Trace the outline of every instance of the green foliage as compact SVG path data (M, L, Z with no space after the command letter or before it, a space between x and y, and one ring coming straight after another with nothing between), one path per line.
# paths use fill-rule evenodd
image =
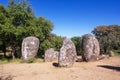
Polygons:
M33 63L35 59L30 59L26 62L29 63Z
M53 46L54 49L58 51L59 51L62 45L63 39L63 37L55 35L56 34L50 34L49 36L49 40Z
M34 58L29 60L28 59L27 63L33 63L40 62L44 62L44 59L40 58L35 58L37 59Z
M99 26L97 27L92 31L93 33L99 41L102 54L103 53L105 53L109 50L115 50L120 49L120 26L116 25L112 25L108 26Z
M0 37L0 48L2 45L2 51L4 51L4 56L6 52L6 47L10 47L11 49L12 54L13 58L16 57L20 57L20 53L21 46L22 40L26 37L30 36L34 36L38 38L39 38L40 42L40 47L39 51L43 53L38 53L41 55L43 55L45 51L46 50L50 48L55 48L53 49L58 50L60 49L63 38L51 33L52 29L53 31L54 26L51 22L43 17L40 17L36 18L32 11L32 9L30 5L27 0L9 0L9 4L6 8L2 5L0 5ZM15 56L15 55L19 55L19 56Z
M44 39L48 39L49 37L49 35L53 29L54 28L52 23L48 20L47 21L44 17L41 17L37 18L35 23L36 25L35 26L42 29L41 30L40 33L41 31L42 35L45 35L43 37Z
M115 56L120 56L120 50L113 50L113 51L115 54Z
M15 60L11 59L2 58L1 60L0 58L0 64L12 62L21 62L22 60L18 58L14 59Z
M80 37L72 37L71 39L75 45L76 49L77 55L81 55L82 51L82 38Z
M53 46L49 40L43 40L45 41L41 43L41 49L45 51L46 50L53 47Z
M54 34L50 34L48 38L41 43L40 48L42 51L43 49L43 52L48 49L50 48L54 48L55 50L59 51L62 45L63 39L62 37L58 36L57 36Z
M0 64L9 63L16 62L21 63L25 63L19 58L15 58L14 60L12 59L1 58L0 60ZM38 58L34 59L31 59L26 62L29 63L33 63L40 62L44 62L44 59Z

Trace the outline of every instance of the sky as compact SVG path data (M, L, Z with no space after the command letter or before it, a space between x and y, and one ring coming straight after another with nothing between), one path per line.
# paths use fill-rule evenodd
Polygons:
M111 25L115 24L120 25L120 0L29 0L29 2L31 5L33 9L35 16L38 17L42 16L49 20L54 24L54 28L52 32L53 33L57 34L59 36L65 36L69 38L76 36L81 36L85 34L91 34L92 30L94 30L95 27L102 25ZM8 5L8 0L0 0L0 4L2 4L6 6Z

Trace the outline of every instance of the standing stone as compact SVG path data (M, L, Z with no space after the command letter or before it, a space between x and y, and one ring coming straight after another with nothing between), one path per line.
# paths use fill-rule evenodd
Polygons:
M82 57L84 61L94 61L98 60L98 58L100 54L100 48L98 40L93 36L91 34L87 34L83 36L82 44L82 48L83 54L82 52Z
M111 50L107 53L109 53L109 57L113 57L114 56L114 52Z
M37 54L39 46L39 39L35 37L30 36L32 37L27 37L23 40L22 45L22 58L24 61L28 61L30 59L34 58Z
M74 63L77 57L76 50L74 43L69 39L65 39L63 42L63 44L60 50L60 53L58 59L58 63L60 67L71 67Z
M58 56L59 52L54 50L55 49L51 48L45 51L45 55L44 58L45 62L50 62L57 58L58 58Z

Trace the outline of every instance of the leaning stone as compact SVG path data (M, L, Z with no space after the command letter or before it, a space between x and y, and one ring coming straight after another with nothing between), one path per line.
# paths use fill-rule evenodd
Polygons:
M65 39L63 42L62 46L60 50L60 53L58 59L58 63L60 67L72 67L72 66L76 60L77 57L76 50L74 43L69 39Z
M32 37L27 37L23 40L22 45L22 51L21 49L22 53L22 59L25 61L27 61L34 58L37 54L39 47L39 39L35 37L34 37L30 36Z
M54 50L55 49L51 48L45 51L45 54L44 58L45 62L49 62L53 61L53 60L58 58L58 56L59 52Z
M83 36L82 45L82 52L83 50L82 55L82 59L85 61L94 61L98 60L98 58L100 54L100 48L98 40L93 36L91 34L87 34Z

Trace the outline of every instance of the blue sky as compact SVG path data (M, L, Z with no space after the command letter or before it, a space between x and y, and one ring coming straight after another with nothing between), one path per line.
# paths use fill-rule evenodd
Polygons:
M109 25L116 24L120 25L120 0L29 0L29 1L32 6L34 13L37 17L42 16L46 17L45 18L50 20L54 25L54 30L52 32L60 36L66 36L70 38L70 37L77 36L81 36L88 33L92 33L91 32L96 26L103 25ZM7 0L0 0L0 3L6 5L8 4Z

